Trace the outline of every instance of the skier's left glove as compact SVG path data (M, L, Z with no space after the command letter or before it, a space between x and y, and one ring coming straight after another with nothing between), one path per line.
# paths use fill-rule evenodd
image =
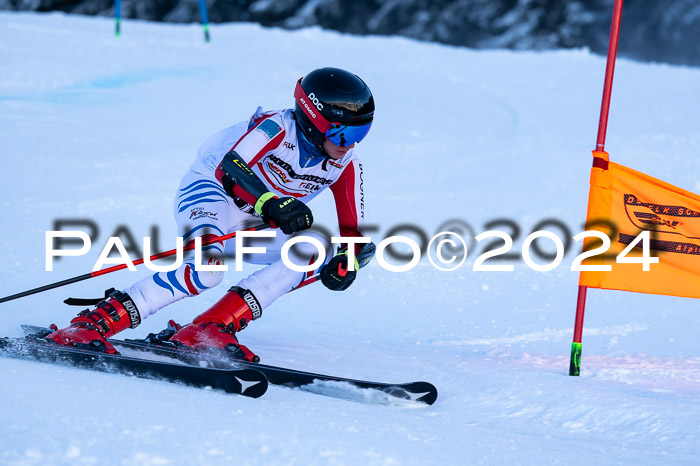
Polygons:
M256 212L267 222L273 221L285 234L289 235L310 228L313 223L313 216L311 210L301 201L293 197L286 197L278 198L269 192L262 195L257 201L255 207Z
M338 291L346 290L355 280L359 267L359 263L356 256L354 260L354 270L350 272L348 265L349 260L347 247L333 257L323 268L320 273L321 280L324 285L331 290Z

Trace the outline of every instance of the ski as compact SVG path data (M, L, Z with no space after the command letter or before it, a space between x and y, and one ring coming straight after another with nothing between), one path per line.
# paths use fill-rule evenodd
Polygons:
M116 373L150 379L162 380L199 388L211 387L213 389L254 398L262 396L267 391L268 381L261 372L251 368L225 368L201 367L173 362L156 361L119 355L114 355L92 350L58 345L41 338L50 331L39 327L33 327L33 331L23 338L0 338L0 355L66 365L103 372Z
M231 368L256 370L263 374L270 384L293 388L309 389L316 383L335 382L348 384L356 388L377 390L396 398L432 405L437 400L437 389L433 384L421 381L406 383L386 383L347 378L308 372L282 367L266 365L233 358L224 350L209 352L198 351L181 346L176 346L168 341L158 341L158 336L151 333L146 339L109 340L119 351L128 350L140 351L176 359L187 364L197 367L204 365L220 369ZM22 325L25 333L30 334L44 332L48 332L48 329L26 325ZM334 396L333 391L321 393L330 396Z

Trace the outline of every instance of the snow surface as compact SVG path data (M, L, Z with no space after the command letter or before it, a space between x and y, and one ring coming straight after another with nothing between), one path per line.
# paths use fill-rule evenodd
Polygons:
M598 290L589 290L581 378L567 377L578 275L568 269L581 245L575 244L555 271L538 274L514 258L514 273L473 272L471 267L482 246L473 246L466 264L455 272L437 272L425 258L409 273L391 273L372 263L347 293L332 293L317 285L294 292L276 303L240 337L268 363L345 376L396 382L427 380L439 387L439 399L433 407L417 407L363 393L345 393L351 401L275 387L258 400L157 382L0 357L0 464L423 464L620 464L698 464L700 456L700 345L697 338L700 310L698 300ZM249 116L259 104L270 110L291 106L294 81L312 69L327 65L347 68L362 76L374 91L378 108L372 134L358 147L365 166L366 214L379 240L397 223L415 223L431 235L449 218L468 222L475 234L487 230L494 219L511 218L522 230L513 251L539 220L559 218L573 234L582 231L605 59L582 50L546 52L478 51L395 38L353 37L314 28L292 32L241 24L214 27L211 44L203 44L201 27L125 22L122 37L115 39L109 19L49 15L1 13L0 18L0 130L1 156L0 294L7 295L90 271L109 235L124 224L138 241L158 225L161 249L174 247L173 194L200 144L209 134ZM695 192L700 191L699 69L622 61L618 63L606 146L613 160ZM76 311L60 303L65 296L98 297L106 287L124 287L149 271L124 271L1 305L0 335L20 336L20 324L66 324ZM101 229L90 256L57 260L54 272L44 272L45 234L57 219L93 219ZM168 318L186 322L213 302L241 276L231 272L217 290L167 308L123 336L136 337L163 328ZM311 205L320 224L335 228L331 196L323 196Z

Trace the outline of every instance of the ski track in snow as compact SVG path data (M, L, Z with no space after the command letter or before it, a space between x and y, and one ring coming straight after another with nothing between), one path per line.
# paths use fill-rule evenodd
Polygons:
M257 400L160 382L0 357L0 464L8 464L464 464L697 464L700 456L700 346L697 338L700 310L697 300L595 290L589 291L580 378L567 377L577 278L568 268L580 245L574 244L560 267L549 273L534 272L516 260L514 273L478 273L470 270L481 247L471 237L469 259L457 272L438 272L424 260L410 272L395 275L371 263L347 293L331 293L316 284L283 297L240 336L266 363L343 376L391 382L430 381L440 393L435 406L419 406L340 383L318 383L299 391L276 387ZM213 25L211 44L202 44L200 26L125 21L117 39L110 19L59 15L0 13L0 141L2 145L0 249L0 289L3 296L90 271L110 233L125 224L136 239L151 235L155 225L163 250L174 245L173 194L201 142L213 132L249 117L258 104L273 110L292 104L293 82L311 69L326 65L348 68L368 81L377 99L377 112L371 135L357 148L365 168L367 222L378 226L377 238L399 223L413 223L432 233L448 219L458 219L478 234L494 219L511 218L523 230L512 251L516 253L528 231L542 219L557 218L578 234L585 216L590 158L598 117L605 59L583 50L545 52L479 51L396 38L347 36L314 28L290 32L247 24ZM617 65L606 147L611 159L691 191L700 191L699 69L622 61ZM100 296L108 286L124 287L149 272L119 273L1 305L0 335L19 336L21 323L65 325L76 312L60 304L66 296ZM101 229L89 256L56 260L55 272L45 272L44 234L57 218L94 220ZM123 335L130 339L163 329L169 318L184 323L217 300L221 291L237 283L239 276L231 271L217 290L174 304ZM324 194L311 204L317 223L335 228L332 198Z
M525 343L539 341L558 341L569 338L573 335L573 328L565 329L549 329L517 335L492 338L481 338L452 341L438 341L433 344L438 345L473 346L480 345L494 346L505 345L509 345L517 343ZM599 329L585 328L585 337L598 336L625 336L633 332L647 330L647 326L636 324L627 324L609 328Z

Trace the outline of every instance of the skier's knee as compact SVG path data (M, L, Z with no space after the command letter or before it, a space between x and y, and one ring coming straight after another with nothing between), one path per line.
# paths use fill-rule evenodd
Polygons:
M200 264L194 264L194 267L189 269L188 277L192 286L196 287L199 292L219 285L223 281L224 272L219 270L206 270L214 266L223 266L225 263L223 253L214 250L209 253L204 253Z

